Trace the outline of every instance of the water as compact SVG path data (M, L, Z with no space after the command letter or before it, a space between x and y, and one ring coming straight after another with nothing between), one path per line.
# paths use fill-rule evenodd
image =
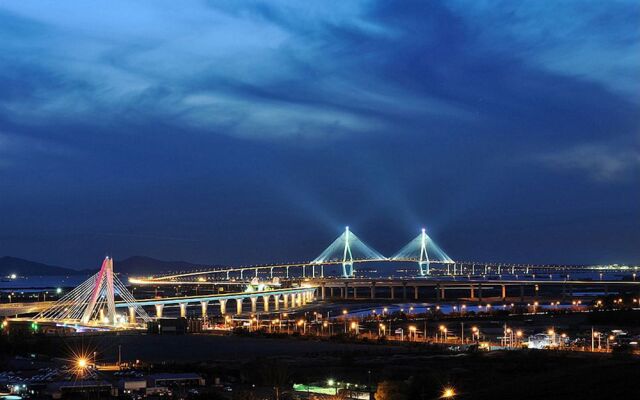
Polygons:
M467 313L472 312L476 313L480 312L506 310L508 311L514 308L509 304L494 304L487 307L487 304L464 304L464 308L461 303L444 303L440 304L428 303L397 303L374 307L362 308L354 310L350 310L347 315L349 317L356 317L360 318L372 315L392 314L402 311L407 314L420 314L438 311L446 315L447 314L463 312ZM550 305L541 304L536 307L536 311L568 309L576 306L569 303L568 304ZM342 315L331 316L334 319L341 319ZM409 307L413 307L412 311Z
M0 282L0 292L18 291L26 293L33 292L38 292L46 289L67 288L75 287L87 279L89 276L81 275L73 275L69 276L42 276L20 277L12 280Z

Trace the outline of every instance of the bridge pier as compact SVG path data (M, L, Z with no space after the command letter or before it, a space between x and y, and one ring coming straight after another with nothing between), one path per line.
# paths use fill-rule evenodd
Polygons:
M445 290L446 288L447 287L443 286L440 288L441 292L440 300L445 300L446 296L445 295Z
M201 301L201 314L203 319L207 317L207 311L209 302L207 301Z
M263 297L263 308L264 312L269 312L269 304L270 296L268 295L264 296Z
M250 297L251 307L251 311L252 313L256 313L257 311L257 297Z
M275 295L273 296L274 300L274 310L277 311L279 310L279 305L280 295Z
M478 286L478 301L481 302L483 298L482 283L479 283Z
M472 301L475 297L475 288L473 284L471 284L470 287L470 299L472 299Z
M437 284L435 288L436 294L436 300L439 302L441 299L441 295L440 284Z
M129 323L131 324L135 324L136 322L136 316L135 307L128 307L129 317Z
M407 301L407 283L405 282L403 282L403 300Z
M375 299L376 297L376 282L372 282L370 289L370 299Z
M395 287L393 286L388 287L390 288L390 299L393 300L395 299Z
M186 318L186 311L187 303L180 303L179 305L180 313L180 317L182 318Z
M419 299L419 288L416 284L416 286L414 286L414 299L417 300Z
M155 305L156 313L156 318L162 318L163 314L163 312L164 304L157 304Z
M572 300L573 296L573 285L569 285L569 296Z
M289 296L288 294L284 294L283 297L283 307L285 310L289 308Z
M501 285L501 299L504 301L506 298L507 297L506 292L506 285Z
M221 299L220 302L220 313L223 317L226 313L226 308L227 300L225 299Z
M355 285L353 288L353 299L357 299L357 288Z
M524 303L524 285L520 285L520 302L523 303Z
M241 315L243 311L243 299L241 298L236 298L236 313L237 315Z

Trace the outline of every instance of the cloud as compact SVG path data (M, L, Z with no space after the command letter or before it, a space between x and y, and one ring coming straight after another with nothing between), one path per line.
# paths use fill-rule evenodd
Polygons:
M517 2L501 0L474 1L459 1L450 3L453 10L465 19L480 41L496 50L516 57L531 65L539 66L549 71L595 82L607 88L640 101L640 29L638 23L640 19L640 3L632 0L618 0L585 3L579 0L556 2L535 1Z
M640 171L640 151L628 148L616 148L609 145L592 145L580 145L567 149L538 156L537 160L548 167L558 170L581 172L585 174L592 179L599 182L618 182L637 175Z
M85 121L96 118L100 121L161 117L192 125L200 130L253 139L273 139L304 136L321 139L346 137L355 134L389 132L402 120L453 118L468 120L474 115L464 105L423 91L395 84L385 76L376 58L393 57L393 42L405 40L396 26L369 16L371 4L366 2L340 7L299 7L294 3L283 2L279 8L269 3L246 2L240 7L198 5L177 9L169 3L130 4L116 3L106 11L65 2L51 12L29 5L7 5L2 17L10 28L0 43L5 50L4 63L0 59L0 77L21 87L20 95L0 100L0 110L16 125L47 125L52 119L64 121ZM360 43L382 46L380 50L370 49L367 54L360 53ZM23 41L17 33L31 32ZM193 101L204 96L215 101Z

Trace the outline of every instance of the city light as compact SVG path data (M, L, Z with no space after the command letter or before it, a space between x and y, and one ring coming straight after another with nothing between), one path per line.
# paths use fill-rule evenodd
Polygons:
M441 398L451 398L455 397L456 394L454 388L450 387L445 387L442 392Z

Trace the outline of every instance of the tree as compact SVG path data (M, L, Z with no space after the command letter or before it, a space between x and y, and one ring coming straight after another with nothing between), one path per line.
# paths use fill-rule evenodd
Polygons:
M404 382L394 381L383 381L378 384L376 393L375 394L375 400L408 400L406 384Z

